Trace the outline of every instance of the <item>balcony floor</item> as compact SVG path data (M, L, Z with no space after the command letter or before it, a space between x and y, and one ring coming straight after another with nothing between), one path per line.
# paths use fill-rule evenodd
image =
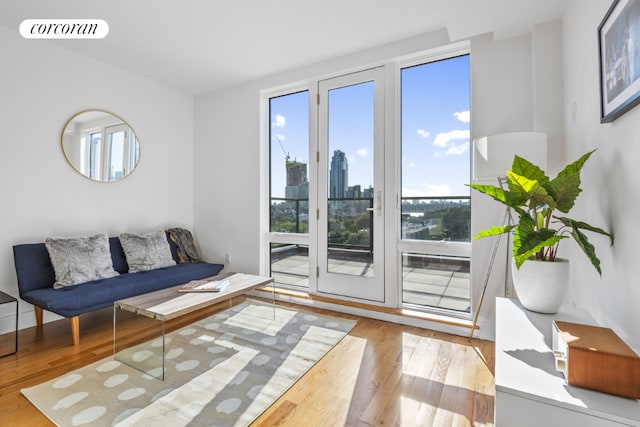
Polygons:
M432 307L470 313L470 273L444 269L431 268L423 266L415 267L404 266L403 271L403 303L412 305ZM293 254L278 260L272 264L272 275L277 283L305 288L309 286L308 274L309 270L308 256L297 254ZM372 277L373 273L372 267L369 263L350 260L332 259L329 263L329 268L332 272L352 275Z

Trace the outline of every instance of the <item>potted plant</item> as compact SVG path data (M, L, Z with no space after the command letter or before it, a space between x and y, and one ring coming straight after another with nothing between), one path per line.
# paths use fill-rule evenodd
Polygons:
M524 307L534 311L556 313L564 298L568 284L568 261L557 257L559 243L571 235L578 244L601 276L600 260L596 255L594 246L590 243L584 231L589 231L608 236L612 245L614 240L613 235L600 228L563 216L554 215L555 211L567 214L573 206L580 192L580 170L595 150L585 154L576 161L566 166L554 179L550 179L539 167L516 155L511 168L507 173L506 180L508 190L491 185L471 184L469 186L514 210L519 218L518 223L492 227L477 234L473 239L513 232L513 271L514 284L520 300ZM543 289L535 288L544 285ZM525 279L525 283L518 279Z

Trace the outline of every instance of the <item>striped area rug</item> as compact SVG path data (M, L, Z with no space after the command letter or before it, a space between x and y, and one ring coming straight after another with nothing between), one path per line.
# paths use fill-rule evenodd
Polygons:
M166 340L165 380L161 381L126 365L110 357L34 387L23 389L22 393L43 413L57 425L62 426L196 426L243 426L251 423L301 377L355 326L354 321L277 307L275 319L272 305L248 300L242 304L169 334ZM130 349L131 358L144 359L149 346L162 346L161 340Z

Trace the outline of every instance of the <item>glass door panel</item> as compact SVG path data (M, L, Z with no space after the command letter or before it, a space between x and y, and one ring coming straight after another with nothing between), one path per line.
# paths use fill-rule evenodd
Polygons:
M443 309L468 314L471 308L471 277L470 273L471 235L471 211L469 183L471 135L470 88L470 57L466 54L450 58L414 65L401 69L401 148L402 152L401 228L400 254L402 258L402 303L413 307Z
M383 189L383 143L384 117L383 102L384 90L381 69L375 69L319 82L319 143L320 147L319 186L319 228L318 291L356 298L378 301L384 301L383 262L383 236L382 193L379 189Z
M373 188L374 171L372 154L374 150L374 81L370 81L349 86L332 89L328 91L328 152L331 157L328 170L329 182L327 227L328 263L328 272L355 275L374 276L373 259Z
M315 248L310 249L310 235L315 234L315 224L311 218L313 227L310 231L310 191L314 190L315 176L311 180L311 172L316 165L309 162L310 142L310 90L301 90L274 95L268 99L269 147L269 171L268 189L270 202L268 230L269 250L269 275L280 285L310 288L310 271L315 269L315 261L309 257Z

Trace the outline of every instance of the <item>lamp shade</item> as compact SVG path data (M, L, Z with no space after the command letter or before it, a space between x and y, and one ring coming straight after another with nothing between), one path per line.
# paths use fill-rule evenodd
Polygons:
M539 132L511 132L481 137L473 140L472 177L474 181L495 182L498 178L506 176L506 172L510 169L515 155L523 158L545 170L547 162L547 135Z

